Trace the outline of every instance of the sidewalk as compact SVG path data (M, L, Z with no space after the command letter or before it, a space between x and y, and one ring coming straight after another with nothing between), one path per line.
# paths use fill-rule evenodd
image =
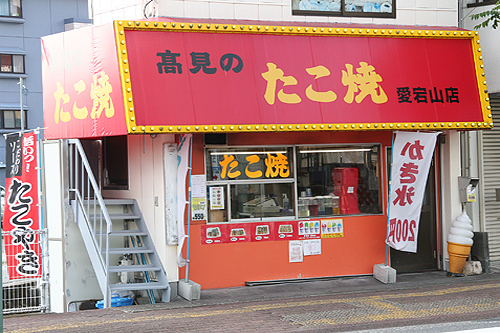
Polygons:
M168 303L137 305L130 311L140 311L182 308L229 304L286 299L292 299L316 296L345 295L352 293L410 290L421 287L444 286L452 286L458 284L473 283L480 283L490 281L500 282L500 261L491 264L491 273L478 275L459 277L448 277L446 271L435 271L420 273L398 274L395 284L386 284L382 283L371 276L343 277L320 280L313 280L305 282L294 282L257 286L202 290L200 300L188 301L179 297Z
M448 323L495 318L500 316L500 265L492 265L491 273L464 277L448 277L445 271L438 271L410 274L399 274L395 284L384 284L370 276L349 277L256 286L206 290L202 290L200 300L188 301L178 297L169 303L148 304L62 313L4 316L4 332L20 333L49 332L59 333L140 331L145 332L289 332L343 332L439 323Z

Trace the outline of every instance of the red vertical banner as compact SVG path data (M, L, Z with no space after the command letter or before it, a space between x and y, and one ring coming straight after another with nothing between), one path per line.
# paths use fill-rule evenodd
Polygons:
M40 241L34 231L40 229L39 219L38 172L37 134L33 133L9 135L6 140L6 163L5 204L3 220L3 231L10 233L5 238L5 244L9 277L12 279L40 277L42 270Z

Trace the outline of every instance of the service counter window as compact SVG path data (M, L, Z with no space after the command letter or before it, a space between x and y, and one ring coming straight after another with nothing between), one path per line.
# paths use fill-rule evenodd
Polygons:
M234 147L210 148L206 149L206 164L208 207L208 223L233 222L249 222L265 220L274 221L316 217L365 214L378 214L382 213L380 195L380 145L357 145L355 146L327 146L261 147L238 148Z
M218 149L212 148L207 150L208 213L209 222L217 222L258 221L270 218L277 219L289 219L295 217L295 212L293 208L295 199L294 192L294 180L293 147L226 148Z
M330 146L326 147L316 146L307 146L297 147L297 180L298 202L298 217L314 217L328 215L379 214L382 212L380 200L380 159L379 155L380 145L358 145L356 146Z
M251 183L245 184L238 184L230 185L231 201L231 220L246 218L260 218L273 217L294 216L293 201L291 206L289 201L293 199L293 182L283 183L272 183L265 183L255 184Z

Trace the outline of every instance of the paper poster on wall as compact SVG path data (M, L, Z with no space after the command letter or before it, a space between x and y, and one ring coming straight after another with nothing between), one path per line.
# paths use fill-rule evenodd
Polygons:
M320 220L321 226L321 238L331 238L342 237L344 236L343 231L343 219L322 219Z
M476 187L475 187L471 184L469 184L466 189L467 201L468 202L476 202Z
M224 209L224 188L222 187L210 187L210 210L220 210Z
M276 222L274 225L274 230L275 240L296 240L298 236L297 225L298 227L297 221L289 221L285 222Z
M229 242L246 242L250 241L251 238L250 234L251 234L250 224L246 223L243 223L239 224L231 224L227 225L228 235Z
M258 222L256 223L252 223L251 226L251 240L254 241L266 241L275 240L274 235L274 224L272 223L264 223Z
M214 224L210 225L201 225L201 234L200 236L202 244L218 244L227 243L228 239L227 234L227 230L226 232L227 226L224 224Z
M191 197L191 216L193 221L200 220L206 220L206 199L205 197L201 198L201 197L197 198L193 197L192 199Z
M321 238L320 221L318 220L312 220L308 221L299 221L298 224L298 239L312 239Z
M303 262L303 245L302 241L289 241L289 261L290 263L295 262Z
M321 253L321 239L310 239L306 240L303 240L303 246L304 256L315 255L320 255Z
M206 198L206 188L205 175L192 175L191 178L191 197L194 198Z

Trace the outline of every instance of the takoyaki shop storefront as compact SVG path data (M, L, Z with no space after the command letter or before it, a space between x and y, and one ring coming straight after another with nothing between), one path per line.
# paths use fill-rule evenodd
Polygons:
M177 207L173 201L164 199L173 191L167 180L175 179L180 187L185 180L177 175L177 165L164 164L162 178L151 179L148 174L169 153L190 157L186 191L190 198L183 219L190 237L183 247L184 258L189 253L189 279L206 288L238 286L253 282L373 274L373 265L385 262L390 165L393 133L400 131L417 133L440 132L434 151L421 211L420 227L406 223L398 237L415 237L418 241L417 253L390 250L391 265L401 272L446 268L445 237L453 219L461 213L457 177L461 175L459 131L488 129L493 126L486 90L481 52L477 33L458 29L386 26L318 25L299 26L291 23L174 22L160 18L155 21L120 21L43 38L46 60L61 54L70 55L74 62L65 62L65 68L58 71L48 60L44 74L46 139L68 138L97 139L116 137L125 137L129 183L110 190L103 189L103 195L137 198L151 230L163 230L173 223L166 212ZM166 251L162 258L170 279L183 279L185 268L177 268L175 252ZM177 247L163 231L155 235L155 247L161 248ZM399 204L412 203L412 189L405 187L406 194L399 192ZM160 195L146 191L152 184L165 187ZM102 173L113 179L111 165ZM163 214L147 215L159 206ZM419 173L410 167L408 173ZM88 114L82 111L87 104Z

